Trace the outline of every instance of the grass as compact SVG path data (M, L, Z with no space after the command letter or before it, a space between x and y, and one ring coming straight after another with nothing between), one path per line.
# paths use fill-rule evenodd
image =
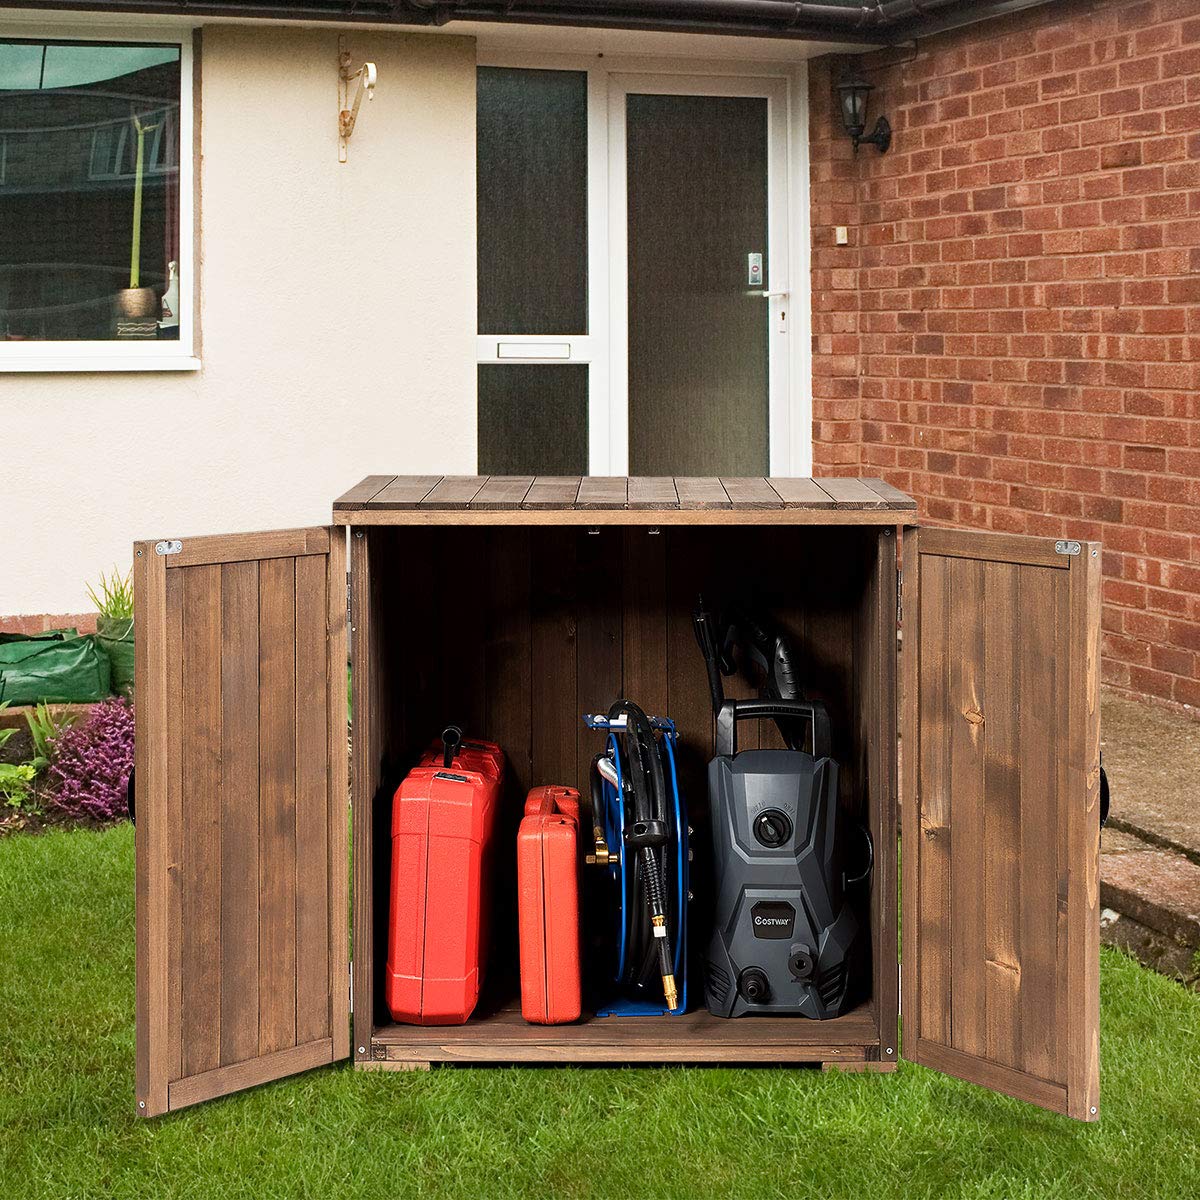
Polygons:
M1194 1196L1200 1173L1200 997L1109 950L1102 961L1102 1121L1082 1125L910 1065L887 1077L766 1069L443 1069L401 1076L329 1068L147 1123L133 1116L133 836L127 825L101 832L61 831L0 839L0 1195L6 1197L322 1197L602 1197L926 1197L1016 1198Z

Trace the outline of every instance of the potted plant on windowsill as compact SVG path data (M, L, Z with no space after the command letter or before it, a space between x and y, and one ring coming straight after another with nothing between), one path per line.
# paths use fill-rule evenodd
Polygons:
M140 286L140 270L143 188L145 161L145 136L158 128L157 124L143 124L135 114L132 118L137 137L132 221L129 287L118 291L114 299L114 306L118 327L118 336L154 336L159 309L159 296L153 288Z

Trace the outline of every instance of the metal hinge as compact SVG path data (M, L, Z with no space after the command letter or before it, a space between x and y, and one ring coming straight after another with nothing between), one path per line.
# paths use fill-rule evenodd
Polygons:
M902 569L897 566L896 573L897 616L897 624L903 626L903 576Z
M159 556L163 556L177 554L182 551L182 540L159 540L155 546L155 553Z
M1081 546L1080 542L1072 540L1059 540L1055 542L1055 552L1061 555L1076 556L1081 553Z

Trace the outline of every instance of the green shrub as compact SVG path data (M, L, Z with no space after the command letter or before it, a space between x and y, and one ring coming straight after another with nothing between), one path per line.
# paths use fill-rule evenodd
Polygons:
M19 764L0 763L0 798L7 806L32 812L37 810L32 786L39 769L33 761Z
M46 702L39 702L33 710L25 713L25 718L33 741L37 759L48 761L52 754L54 744L59 736L74 720L73 716L65 714L60 718L55 716Z
M91 585L87 585L88 595L101 616L116 619L131 619L134 614L134 601L131 572L122 575L116 567L110 576L101 575L98 582L99 594Z

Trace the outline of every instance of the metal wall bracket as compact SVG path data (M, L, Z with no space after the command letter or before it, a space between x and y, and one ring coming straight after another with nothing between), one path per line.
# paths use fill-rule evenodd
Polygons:
M1061 555L1076 556L1081 553L1081 546L1080 542L1072 540L1058 540L1055 544L1055 552Z
M350 52L345 48L344 38L339 37L338 65L339 75L338 156L341 163L347 162L348 142L353 133L361 106L364 92L368 100L373 100L377 79L377 69L374 62L366 61L357 70L353 69ZM350 97L351 87L357 81L352 102Z
M155 553L159 556L163 556L177 554L182 551L182 540L159 540L155 546Z

